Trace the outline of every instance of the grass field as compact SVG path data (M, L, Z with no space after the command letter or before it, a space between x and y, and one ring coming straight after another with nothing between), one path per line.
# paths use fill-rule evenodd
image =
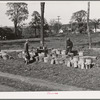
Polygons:
M45 38L45 45L46 45L51 48L51 47L55 48L59 48L64 49L65 47L65 43L66 37L70 37L74 44L74 49L79 49L77 50L81 49L88 48L88 36L86 33L85 35L83 34L79 35L69 34L66 35L65 34L61 35L52 37ZM0 45L1 49L23 49L23 44L24 46L25 39L20 39L18 40L12 40L0 41L1 47ZM100 47L100 33L96 33L91 35L92 43L92 47ZM28 40L30 40L30 48L33 47L41 46L40 45L40 39L38 38L33 38Z
M12 87L16 90L13 91L59 91L56 89L52 89L45 86L32 85L28 83L23 82L18 80L8 79L10 78L2 77L0 75L0 84L7 86L9 86L9 88ZM7 90L5 88L4 86L5 92L7 92ZM9 90L8 91L9 93ZM11 90L10 89L10 91L11 91ZM2 91L1 90L1 92L2 92Z
M99 65L98 67L95 66L94 68L90 69L83 69L68 68L67 66L63 65L53 65L37 62L31 63L33 64L25 65L23 59L20 59L18 58L16 53L12 53L12 55L16 58L14 59L5 61L1 59L0 60L0 71L4 72L13 73L11 74L16 74L24 76L27 76L40 79L48 80L52 82L56 82L62 84L67 84L79 87L81 87L94 90L100 90L100 69ZM86 35L67 35L67 37L70 37L74 44L74 50L84 50L88 48L88 36ZM65 47L65 39L66 39L64 35L61 36L51 37L45 39L45 45L46 45L50 48L59 48L64 49ZM15 41L6 41L0 42L1 44L1 49L23 49L23 45L25 40L19 40ZM100 34L92 34L92 47L100 47ZM39 39L31 39L30 42L30 48L32 47L36 47L40 45ZM88 51L88 54L90 54L98 56L100 59L100 52L92 52ZM98 64L100 64L100 62L98 59Z

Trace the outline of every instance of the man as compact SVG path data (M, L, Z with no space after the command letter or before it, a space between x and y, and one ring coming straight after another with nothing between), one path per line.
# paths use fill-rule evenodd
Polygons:
M29 41L27 39L24 45L24 51L26 64L28 64L30 60L30 55L28 49L29 51L29 47L28 43Z
M72 50L73 44L71 40L69 39L71 38L67 38L66 43L66 54L70 53Z

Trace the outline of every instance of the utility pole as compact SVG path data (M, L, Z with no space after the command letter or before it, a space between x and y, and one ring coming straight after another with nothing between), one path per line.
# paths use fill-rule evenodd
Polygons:
M41 41L40 42L44 48L44 12L45 2L41 2Z
M56 16L58 17L57 21L58 19L58 33L59 31L59 21L61 20L60 16Z
M87 31L89 39L89 49L91 49L91 37L89 27L89 22L90 10L90 2L88 2L88 7L87 20Z

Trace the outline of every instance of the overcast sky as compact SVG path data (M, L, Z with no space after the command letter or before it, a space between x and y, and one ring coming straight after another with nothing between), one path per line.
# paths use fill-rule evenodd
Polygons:
M45 1L45 13L44 15L48 22L51 20L49 19L57 19L57 16L60 16L61 20L60 21L64 24L70 23L69 22L71 17L74 12L81 10L86 10L87 12L87 5L88 1ZM13 26L13 24L9 19L7 15L5 15L7 8L6 3L8 2L0 1L0 26ZM91 7L90 14L90 18L92 19L96 18L96 19L100 18L100 1L90 1L90 9ZM30 22L31 18L32 18L31 16L33 11L38 11L40 14L40 1L24 1L28 4L29 16L28 20L26 21L27 23Z

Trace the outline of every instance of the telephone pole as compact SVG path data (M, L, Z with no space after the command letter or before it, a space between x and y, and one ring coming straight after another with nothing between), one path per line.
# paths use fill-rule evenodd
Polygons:
M45 2L41 2L41 41L40 42L44 48L44 12Z
M90 10L90 2L88 2L88 7L87 20L87 31L89 39L89 49L91 49L91 37L89 27L89 22Z
M59 31L59 21L61 20L60 16L56 16L58 17L57 21L58 19L58 33Z
M57 16L58 18L58 22L59 24L60 16Z

